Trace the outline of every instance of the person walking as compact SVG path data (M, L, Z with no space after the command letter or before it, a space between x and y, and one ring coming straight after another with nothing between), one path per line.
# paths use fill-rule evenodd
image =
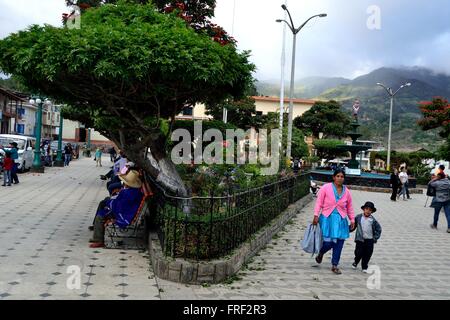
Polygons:
M72 153L72 149L70 143L64 147L64 153L65 159L64 166L69 166L69 164L71 160Z
M15 142L11 142L10 145L10 149L9 151L11 155L11 157L14 163L11 172L11 177L14 184L18 184L20 182L19 181L17 173L19 164L18 147L17 149L18 144Z
M351 268L356 269L360 261L362 260L362 271L367 274L368 264L373 253L374 245L377 242L381 235L382 230L381 226L372 214L376 212L377 210L372 202L368 201L361 208L363 211L363 213L356 216L355 220L356 224L356 230L355 241L356 245L355 250L355 258Z
M14 163L11 157L11 153L9 152L5 152L5 156L3 162L3 185L1 186L11 186L12 181L11 174L12 168L13 170Z
M342 169L336 169L333 174L333 182L325 184L319 191L314 210L313 226L319 223L322 231L323 239L323 246L316 258L316 263L321 264L324 254L332 249L332 266L331 271L336 274L342 273L338 267L345 240L349 238L349 230L348 217L351 223L350 228L354 230L355 222L355 218L351 194L347 187L343 184L345 179L345 171Z
M401 167L400 170L399 177L401 184L401 189L397 197L399 199L401 195L403 196L403 200L406 201L406 197L405 196L407 195L406 191L408 179L408 176L404 167Z
M396 169L395 168L393 172L391 172L390 180L390 184L392 189L392 194L390 198L392 201L396 201L397 197L397 194L399 187L401 184L398 174L398 170Z
M447 221L447 232L450 233L450 180L446 177L444 173L439 172L428 184L436 190L436 195L431 205L434 209L434 216L433 223L429 226L433 229L437 229L438 221L440 212L443 207Z
M109 150L110 157L110 161L114 163L116 160L117 153L113 145Z
M100 166L101 168L102 166L102 150L99 148L97 148L95 153L96 167Z

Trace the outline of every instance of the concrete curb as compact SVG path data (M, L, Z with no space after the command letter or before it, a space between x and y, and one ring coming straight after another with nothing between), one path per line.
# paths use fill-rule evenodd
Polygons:
M273 236L281 230L296 214L300 213L301 209L311 202L313 198L312 194L309 194L291 205L268 225L257 233L249 240L236 249L228 256L219 259L207 261L184 260L186 259L165 257L158 237L156 233L150 231L149 238L149 251L152 265L156 276L162 279L180 283L200 285L206 283L218 283L238 272L245 263L272 240Z

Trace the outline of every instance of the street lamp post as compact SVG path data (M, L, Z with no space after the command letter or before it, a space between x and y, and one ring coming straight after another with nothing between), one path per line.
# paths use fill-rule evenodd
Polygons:
M316 17L326 17L328 14L321 14L315 15L306 20L299 28L295 28L291 15L286 5L282 4L282 9L286 11L289 17L290 22L283 19L277 19L276 22L285 22L289 27L289 28L293 34L292 62L291 69L290 97L289 109L288 122L288 132L287 143L286 154L287 160L291 158L292 131L293 119L293 93L294 87L295 65L296 43L296 36L303 27L312 19Z
M39 98L33 99L33 98L29 101L31 105L37 105L38 109L37 117L36 130L36 140L35 145L34 158L32 166L30 171L36 173L44 173L44 167L41 162L41 152L40 148L41 140L42 118L42 112L44 103L47 106L51 105L51 102L46 98L44 102Z
M58 143L57 156L54 166L59 167L64 167L64 161L62 158L62 144L63 126L63 118L60 109L60 123L59 128Z
M387 162L387 171L390 171L390 167L391 149L391 139L392 121L392 117L394 102L394 98L395 96L402 88L411 86L411 83L408 82L402 85L396 90L398 91L393 92L392 88L388 87L381 83L377 83L377 84L385 89L389 95L391 99L390 100L390 117L389 122L388 141Z

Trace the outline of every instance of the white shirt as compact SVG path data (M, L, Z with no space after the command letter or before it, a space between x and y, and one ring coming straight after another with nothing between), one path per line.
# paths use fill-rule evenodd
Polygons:
M402 172L400 173L399 174L399 178L402 184L406 183L407 181L408 183L408 174L406 172Z

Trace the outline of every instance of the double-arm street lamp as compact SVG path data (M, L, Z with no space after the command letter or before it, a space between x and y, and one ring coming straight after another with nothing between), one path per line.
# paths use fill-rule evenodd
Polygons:
M389 133L388 131L388 141L387 162L387 170L390 171L390 165L391 145L391 135L392 121L392 117L394 101L394 97L402 88L411 86L411 83L408 82L402 85L401 85L399 89L396 90L398 91L393 92L393 88L387 87L383 84L381 83L377 83L377 84L385 89L389 95L391 99L390 108Z
M296 43L296 36L303 27L312 19L316 17L325 17L328 15L324 13L315 15L306 20L304 23L297 28L295 28L291 15L286 5L282 4L282 9L286 11L289 17L290 22L283 19L277 19L276 22L285 22L289 27L289 28L293 34L292 59L291 72L290 95L290 99L288 121L288 132L287 143L286 156L289 160L291 156L292 133L293 117L293 95L294 85L295 65Z
M40 148L41 142L42 117L43 105L50 106L52 105L51 101L46 98L43 102L41 98L37 97L30 99L29 103L38 107L37 117L36 122L36 140L35 145L34 158L32 166L30 171L37 173L44 173L44 167L41 162L41 152Z

